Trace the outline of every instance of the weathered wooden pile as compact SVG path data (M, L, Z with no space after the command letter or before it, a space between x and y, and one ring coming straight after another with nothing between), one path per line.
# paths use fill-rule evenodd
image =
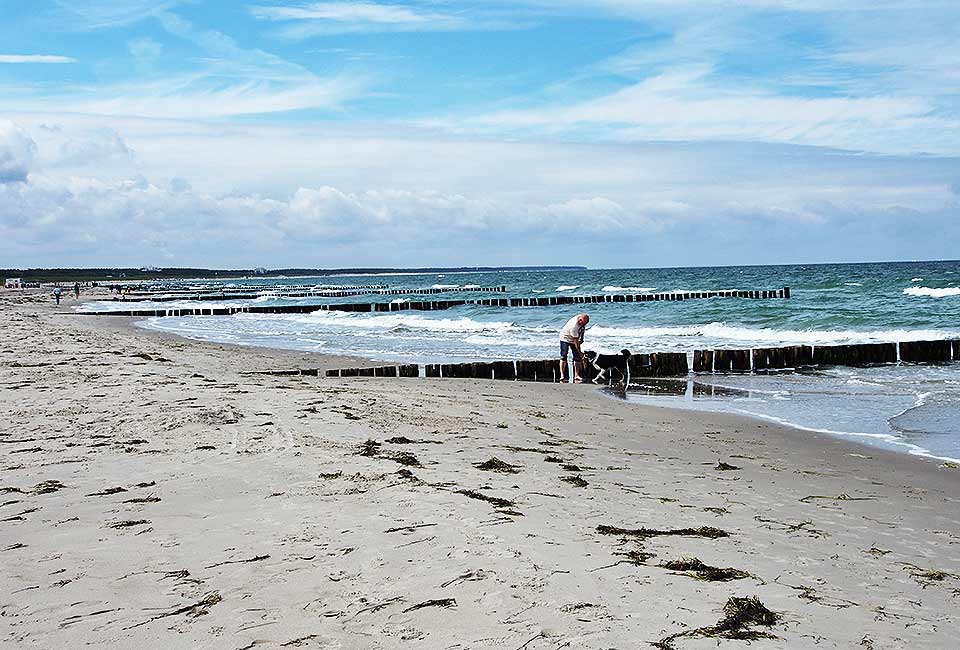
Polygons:
M333 303L314 305L250 305L223 307L187 307L171 309L141 309L81 312L88 315L147 317L212 316L232 315L238 313L307 313L319 311L372 312L393 312L410 310L423 311L445 310L464 305L503 307L533 307L580 304L611 303L635 303L665 301L681 301L714 298L734 298L763 299L790 298L790 287L777 290L746 290L726 291L588 295L500 298L457 300L360 303Z
M431 378L467 378L528 381L554 383L559 382L559 358L547 359L485 362L474 362L451 364L426 364L423 376ZM653 377L686 376L689 371L686 353L652 353L634 355L629 360L630 376L635 377ZM326 370L327 377L384 376L414 377L419 376L419 366L411 365L397 367ZM585 379L590 380L596 376L596 370L588 365L583 370ZM396 374L384 374L396 369ZM403 368L410 368L407 373L403 374Z
M876 343L827 346L791 346L771 348L698 350L693 352L693 373L762 372L820 366L866 366L901 362L910 363L942 363L960 360L960 339L893 343ZM431 378L466 378L527 381L554 383L559 382L559 359L547 359L424 365L422 375ZM632 355L628 361L630 378L653 377L681 377L689 375L688 355L680 351ZM326 370L327 377L421 377L420 368L416 363L399 366ZM598 372L592 365L586 364L582 371L586 380L592 380Z
M506 292L506 286L497 287L447 288L394 289L380 288L328 288L304 290L289 290L277 287L268 290L252 291L239 291L207 293L173 293L169 294L139 293L113 297L112 301L132 302L136 301L159 302L168 302L184 300L202 301L247 300L264 297L289 298L309 297L328 298L338 298L365 295L431 295L455 292Z
M180 299L187 299L198 294L215 294L219 295L221 291L228 291L234 294L242 294L246 296L262 292L307 291L343 291L388 289L389 285L383 283L368 285L318 285L304 284L288 285L250 284L228 288L221 285L154 285L144 288L137 288L120 285L113 285L125 289L126 299L152 299L151 296L175 295Z
M397 366L383 366L368 368L336 369L326 371L326 376L331 377L419 377L419 364L404 364Z
M696 350L693 354L693 371L700 373L754 372L829 365L862 366L901 362L914 363L942 363L960 359L960 340L924 341L811 346L806 345L771 348Z

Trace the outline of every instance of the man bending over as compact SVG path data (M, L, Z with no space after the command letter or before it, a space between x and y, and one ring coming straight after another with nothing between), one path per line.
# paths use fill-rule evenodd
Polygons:
M567 362L568 350L573 352L574 383L582 383L581 364L583 356L581 346L584 338L585 328L590 319L588 314L582 313L570 319L560 331L560 382L568 383Z

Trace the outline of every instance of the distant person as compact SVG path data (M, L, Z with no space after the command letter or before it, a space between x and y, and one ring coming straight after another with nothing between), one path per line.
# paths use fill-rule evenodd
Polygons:
M589 314L583 313L569 319L560 332L560 369L561 383L568 383L567 363L568 353L572 350L574 374L574 383L582 383L581 369L583 356L581 347L585 333L585 328L590 319Z
M55 299L57 305L60 305L62 291L60 287L58 286L56 287L55 287L53 291L53 295Z
M75 282L74 287L75 298L79 300L80 292L80 286L79 282Z

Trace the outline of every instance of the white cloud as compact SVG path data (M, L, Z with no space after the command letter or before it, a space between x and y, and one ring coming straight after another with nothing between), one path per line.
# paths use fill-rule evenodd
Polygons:
M427 259L437 264L575 261L595 266L762 262L778 260L812 261L855 257L882 258L943 256L958 236L956 160L873 156L789 146L714 144L565 145L423 140L272 127L218 129L185 123L117 120L117 133L98 131L92 118L74 118L51 125L48 116L31 116L18 128L5 125L0 156L16 162L0 190L0 255L10 266L48 264L137 264L164 259L164 264L229 266L244 263L289 266L416 265ZM58 156L71 141L78 149L104 152L100 164L67 166ZM135 159L124 158L123 149L137 151Z
M33 140L20 128L11 122L0 119L0 185L10 183L26 181L36 150L36 146Z
M576 133L578 129L602 127L601 137L612 140L724 140L776 142L861 149L881 152L954 154L960 151L960 120L938 115L934 106L921 97L886 95L862 97L813 97L778 95L759 87L723 85L712 81L710 66L694 66L667 71L599 97L565 105L557 103L535 108L496 111L484 114L423 121L424 126L444 128L454 132L510 131L524 133Z
M342 23L365 23L395 25L404 25L421 24L447 20L451 17L443 13L425 12L408 6L367 2L318 2L305 5L289 6L263 6L251 7L250 11L257 18L269 20L311 20L330 21Z
M55 55L22 55L0 54L0 64L28 64L32 63L41 64L52 64L75 63L76 59L70 57Z
M55 4L61 8L67 15L61 22L66 26L86 30L110 29L135 24L158 15L181 4L188 0L54 0Z
M201 29L189 21L168 12L152 9L150 13L170 34L194 43L206 55L201 64L184 74L153 75L148 79L135 78L130 81L99 85L95 87L59 85L40 94L35 87L0 86L0 110L47 112L68 110L73 113L112 116L135 116L162 119L187 119L198 120L314 109L336 110L346 101L364 95L369 84L366 77L345 74L323 78L303 67L261 50L241 48L232 38L218 31ZM129 47L140 54L149 54L157 49L147 42L136 42Z
M130 40L127 44L128 50L133 56L139 59L155 59L162 55L164 49L162 44L148 37L143 37Z
M306 4L290 5L250 6L249 11L254 17L261 20L286 23L274 32L282 38L301 39L315 36L348 33L456 31L465 30L518 29L530 24L517 19L516 12L481 12L462 9L454 12L437 10L435 5L426 8L410 4L393 4L370 2L314 2Z

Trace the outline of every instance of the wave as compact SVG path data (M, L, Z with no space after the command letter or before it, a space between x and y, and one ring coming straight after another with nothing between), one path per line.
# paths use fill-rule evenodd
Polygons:
M920 286L918 287L909 287L903 290L903 294L920 297L932 297L939 298L951 296L956 296L960 295L960 287L932 288Z
M862 287L863 285L862 283L854 282L848 282L843 284L845 284L845 286L851 286Z
M436 289L453 289L460 288L460 285L450 284L433 284L431 288Z
M958 332L939 330L907 330L903 329L862 331L854 330L783 330L768 328L754 328L731 326L718 322L708 324L662 327L612 327L597 325L587 330L590 337L611 338L650 339L667 337L719 339L738 343L763 344L775 343L782 344L801 344L822 345L844 343L894 342L918 340L937 340L956 337Z
M435 319L409 313L373 316L331 311L318 311L303 315L290 315L289 320L297 322L303 321L315 326L329 325L341 329L374 330L386 331L404 328L414 331L452 332L459 333L504 332L515 330L525 330L529 328L519 328L509 321L477 321L468 317ZM241 314L245 317L259 318L260 315ZM275 319L276 315L268 315Z
M557 287L556 291L560 292L565 291L567 291L579 288L580 285L562 285Z
M613 286L609 285L602 288L602 292L622 292L626 291L631 292L652 292L657 287L625 287Z
M923 278L921 277L916 277L911 279L911 282L919 282L923 280Z

